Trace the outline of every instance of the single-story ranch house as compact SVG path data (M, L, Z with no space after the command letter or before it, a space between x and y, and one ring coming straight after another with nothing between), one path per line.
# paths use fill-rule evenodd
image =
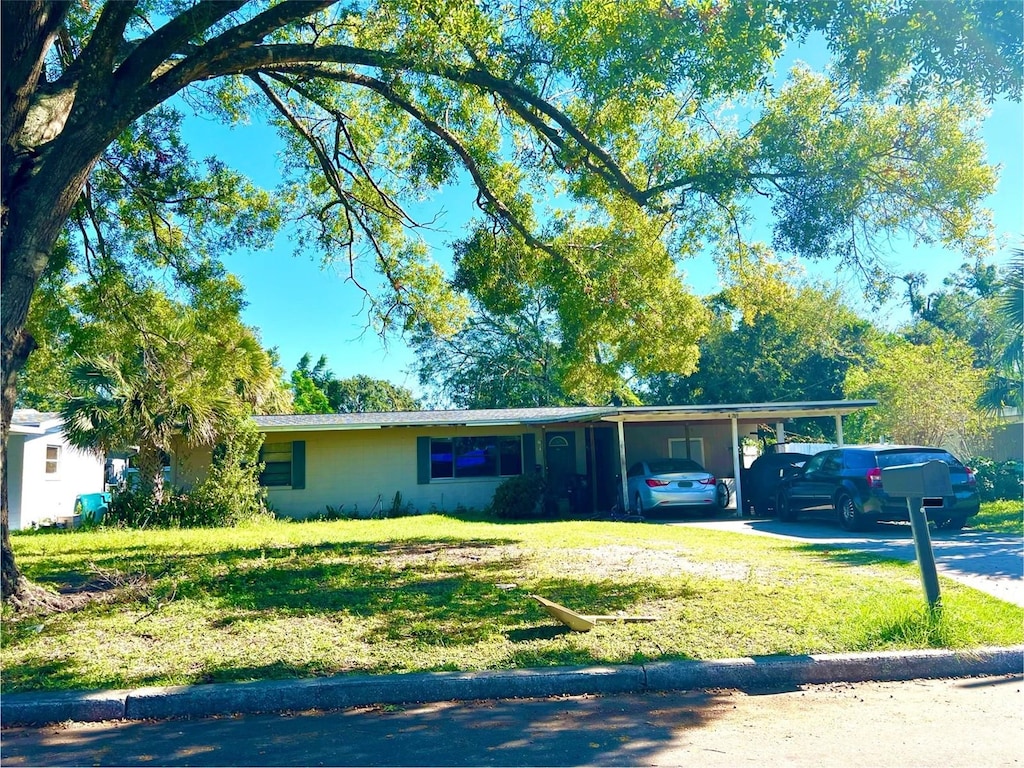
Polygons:
M542 471L558 498L578 512L623 508L627 467L639 460L661 457L691 457L731 485L739 506L742 438L764 424L774 424L778 441L785 443L785 422L799 417L834 417L838 443L842 443L842 416L877 404L874 400L648 407L581 407L258 416L254 420L265 437L262 453L265 470L262 477L272 507L282 515L301 518L325 512L329 506L349 514L368 515L391 507L396 494L419 511L451 511L459 505L481 508L489 504L498 484L506 477ZM211 450L177 451L172 458L171 483L186 487L205 475Z

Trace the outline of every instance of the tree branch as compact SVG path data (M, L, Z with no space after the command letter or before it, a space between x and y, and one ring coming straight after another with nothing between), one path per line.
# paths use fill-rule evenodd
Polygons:
M0 121L0 139L5 152L13 151L15 139L21 130L34 92L42 75L45 56L70 7L70 2L45 2L35 0L31 2L0 2L0 91L2 95L2 117ZM6 208L9 190L5 188L2 193Z
M86 86L93 85L111 74L116 57L122 50L125 28L135 12L138 0L125 0L121 2L111 2L104 5L89 41L71 68L82 71L80 84Z
M117 78L128 87L146 82L160 65L176 53L183 53L183 45L244 5L247 0L206 0L184 11L139 43L118 69Z

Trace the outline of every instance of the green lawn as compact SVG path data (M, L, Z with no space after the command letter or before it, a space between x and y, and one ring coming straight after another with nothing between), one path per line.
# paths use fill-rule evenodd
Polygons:
M93 586L103 598L74 613L18 618L3 614L2 691L133 686L334 674L349 671L377 673L429 670L462 670L933 647L958 648L1024 643L1024 610L943 579L943 611L934 617L926 610L916 566L858 553L701 529L608 522L495 523L432 515L391 520L298 523L278 522L231 530L88 531L12 536L19 563L31 579L55 588ZM536 592L583 612L655 614L656 623L601 625L591 633L573 633L557 625L527 596Z
M1024 535L1024 504L1020 501L1003 501L984 502L978 515L969 519L968 526L973 530L985 531L997 533L1008 533Z

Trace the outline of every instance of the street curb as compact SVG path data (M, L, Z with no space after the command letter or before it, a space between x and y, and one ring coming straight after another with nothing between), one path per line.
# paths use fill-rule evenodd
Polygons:
M139 720L342 708L373 705L456 700L501 699L570 695L723 688L758 690L788 688L808 684L1024 674L1024 645L1002 648L983 648L966 651L934 650L662 662L643 665L575 667L474 672L443 672L390 675L344 675L320 678L144 688L128 690L9 694L0 698L0 723L4 727L47 724L68 721Z

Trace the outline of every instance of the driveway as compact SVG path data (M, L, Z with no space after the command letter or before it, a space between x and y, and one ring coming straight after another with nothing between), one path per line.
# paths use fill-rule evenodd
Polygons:
M1024 537L1017 535L974 532L968 529L961 532L931 531L932 544L938 571L942 574L1011 603L1024 606ZM782 538L805 543L839 545L852 550L868 552L908 561L916 559L911 529L908 523L883 523L866 532L847 533L834 524L805 521L787 524L774 519L730 518L722 520L673 521L666 523Z

